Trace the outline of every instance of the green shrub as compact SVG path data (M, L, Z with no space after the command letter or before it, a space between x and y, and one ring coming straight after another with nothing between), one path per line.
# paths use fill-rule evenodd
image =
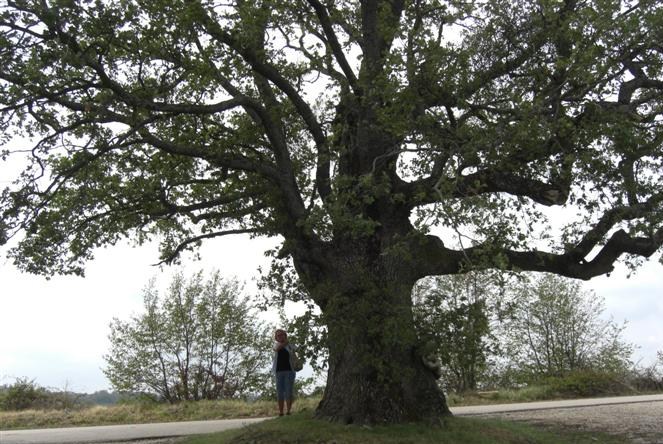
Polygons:
M34 381L26 378L17 378L14 384L6 386L2 389L2 395L0 398L0 409L7 411L14 411L38 408L42 408L47 404L48 398L48 393L46 389L37 385Z
M34 380L30 380L26 378L17 378L14 384L0 387L0 410L7 411L18 411L31 409L48 410L72 410L84 407L84 395L74 393L66 390L60 391L52 391L36 384Z
M657 378L656 376L643 373L634 372L627 377L626 383L636 391L641 392L663 392L663 378Z
M628 384L636 390L643 392L663 392L663 351L658 351L656 361L646 366L643 366L639 364L634 365L626 375L626 383Z
M543 384L549 387L551 393L563 397L584 397L601 396L623 394L631 390L625 385L620 376L612 373L587 370L579 370L560 377L549 377L542 380Z

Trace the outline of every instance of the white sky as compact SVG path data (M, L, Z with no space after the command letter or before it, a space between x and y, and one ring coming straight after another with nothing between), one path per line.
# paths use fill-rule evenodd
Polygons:
M157 259L156 247L148 245L140 248L121 246L101 250L87 268L86 277L56 277L49 279L19 273L4 257L0 262L0 384L13 382L16 377L34 378L38 384L47 387L87 392L110 388L101 370L104 365L103 357L108 348L109 323L114 316L124 319L142 310L142 290L152 276L160 276L161 282L168 282L174 269L166 268L161 274L158 268L151 266ZM598 277L584 284L586 289L593 289L606 300L606 314L619 322L625 319L630 321L623 338L640 346L636 356L646 362L653 361L656 351L663 348L663 266L652 259L628 280L622 268L608 277ZM204 261L186 265L186 271L219 269L225 277L235 276L247 282L247 289L255 288L250 282L257 274L257 267L268 263L262 252L273 245L274 241L239 236L215 240L204 244L201 251Z

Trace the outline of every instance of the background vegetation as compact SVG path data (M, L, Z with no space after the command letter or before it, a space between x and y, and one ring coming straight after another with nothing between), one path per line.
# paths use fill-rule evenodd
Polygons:
M592 292L584 291L578 282L550 274L531 275L523 274L469 273L463 276L435 277L421 281L414 291L415 311L422 343L440 368L440 382L447 392L463 393L468 391L510 389L537 386L551 387L556 396L584 396L622 392L630 385L634 373L648 374L655 381L657 364L649 372L642 368L636 370L631 358L635 345L625 342L621 336L625 326L605 317L603 299Z
M181 274L176 275L163 298L151 282L145 290L145 313L127 321L115 320L111 326L111 350L106 371L116 390L84 394L42 387L33 380L22 378L0 387L0 421L2 429L272 416L275 394L269 371L271 352L271 329L259 321L236 281L225 280L216 272L206 279L199 272L187 279ZM446 390L450 405L520 402L550 399L663 392L663 351L658 353L657 361L646 367L629 361L633 346L621 340L622 326L603 318L602 298L583 290L576 282L549 275L536 276L485 274L468 274L422 281L413 294L422 344L440 367L440 382ZM300 318L289 320L281 309L280 322L294 332L306 351L321 347L326 337L309 310ZM317 407L323 389L315 377L301 377L297 378L295 412L311 412ZM169 385L159 386L154 368L163 370ZM325 353L318 353L316 367L324 368ZM225 380L205 379L207 375L224 375ZM218 384L226 380L228 385L222 391Z
M266 388L270 379L271 351L271 327L260 321L256 313L236 280L224 280L217 271L206 280L200 272L187 279L181 274L175 274L166 293L162 297L152 281L144 291L144 312L128 321L114 319L110 327L110 353L104 357L108 366L103 370L112 385L117 391L146 392L171 403L186 400L241 398L251 395L256 396Z

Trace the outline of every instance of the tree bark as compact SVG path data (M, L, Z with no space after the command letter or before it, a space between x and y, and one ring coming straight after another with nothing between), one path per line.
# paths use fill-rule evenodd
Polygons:
M390 266L366 267L344 257L340 275L326 283L325 288L334 293L327 295L322 311L328 331L329 365L326 389L316 412L317 417L347 424L374 424L418 421L439 424L442 417L450 414L444 394L438 386L433 371L425 366L413 319L411 292L414 281L408 278L406 267L399 271L398 262Z

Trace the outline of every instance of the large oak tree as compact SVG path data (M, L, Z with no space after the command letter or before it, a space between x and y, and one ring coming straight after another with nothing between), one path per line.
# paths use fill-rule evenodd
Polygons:
M1 197L2 242L24 233L11 253L20 268L33 273L80 273L95 248L127 237L160 240L162 259L168 263L206 239L237 233L282 237L280 257L290 259L311 299L319 306L330 337L327 387L317 415L353 423L434 420L449 410L421 354L411 315L411 288L421 277L490 268L545 271L582 280L610 272L618 259L638 260L660 251L663 240L662 204L663 10L659 1L499 0L492 1L384 0L7 0L0 8L0 99L4 142L18 133L33 140L33 146L8 145L28 154L28 165Z

